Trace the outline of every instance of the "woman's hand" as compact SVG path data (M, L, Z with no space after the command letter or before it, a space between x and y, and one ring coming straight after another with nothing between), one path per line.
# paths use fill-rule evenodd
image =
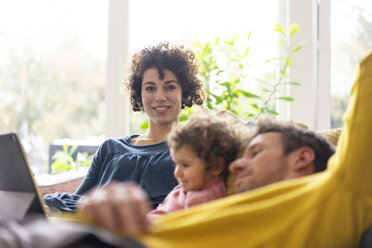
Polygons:
M136 183L112 183L104 188L94 190L85 197L82 200L78 207L78 211L82 216L93 220L104 228L113 233L124 232L128 234L132 234L138 232L147 232L150 224L147 218L147 213L150 209L150 204L146 194Z

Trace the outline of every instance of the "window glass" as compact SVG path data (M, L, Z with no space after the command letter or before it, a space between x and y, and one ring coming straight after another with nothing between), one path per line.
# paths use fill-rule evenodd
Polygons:
M243 84L255 84L255 78L262 78L265 74L269 74L273 71L264 62L265 59L277 57L278 51L278 34L273 30L278 19L278 1L272 0L254 2L237 0L226 1L216 0L191 0L187 1L161 0L154 1L148 0L130 1L129 41L130 49L130 54L141 49L146 46L153 45L163 41L168 41L173 44L182 44L191 49L195 50L194 43L199 40L202 43L211 42L213 43L218 36L222 40L231 40L235 35L239 35L239 39L244 43L249 32L252 31L249 41L251 48L249 56L251 64L248 68L246 73L247 77ZM131 113L131 133L143 133L144 131L139 128L139 123L147 119L143 114L135 113Z
M104 97L105 65L107 45L107 15L108 1L96 0L65 0L61 1L39 0L15 0L13 1L0 1L0 132L6 132L15 131L19 134L35 174L46 172L48 168L48 154L49 144L55 140L63 138L82 139L104 135Z
M331 94L332 98L331 107L331 125L333 128L343 126L342 116L346 109L351 87L355 79L357 66L360 60L369 53L372 46L372 2L369 0L332 0L331 3Z

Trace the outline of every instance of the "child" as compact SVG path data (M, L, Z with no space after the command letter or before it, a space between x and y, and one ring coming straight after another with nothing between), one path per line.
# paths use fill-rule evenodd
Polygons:
M167 196L163 202L156 209L149 212L147 217L152 218L167 213L182 209L186 210L192 206L221 198L226 196L226 181L228 174L228 166L237 156L243 144L240 134L239 128L235 128L236 123L232 124L230 119L226 117L221 117L213 112L201 113L194 113L185 125L174 126L168 136L167 140L170 147L171 155L174 162L176 164L174 174L179 184Z

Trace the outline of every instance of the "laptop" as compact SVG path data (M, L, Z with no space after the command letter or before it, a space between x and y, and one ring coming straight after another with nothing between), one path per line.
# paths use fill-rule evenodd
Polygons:
M42 200L32 172L29 165L20 140L16 133L7 133L3 134L0 134L0 197L1 201L0 206L0 220L11 219L22 220L29 216L37 214L42 216L47 217L47 213Z

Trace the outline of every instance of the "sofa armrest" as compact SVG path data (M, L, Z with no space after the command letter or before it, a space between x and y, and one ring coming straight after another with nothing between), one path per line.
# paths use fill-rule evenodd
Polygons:
M47 194L56 193L54 192L74 193L80 184L83 178L84 177L80 177L75 179L59 183L55 184L39 186L39 191L42 197Z

